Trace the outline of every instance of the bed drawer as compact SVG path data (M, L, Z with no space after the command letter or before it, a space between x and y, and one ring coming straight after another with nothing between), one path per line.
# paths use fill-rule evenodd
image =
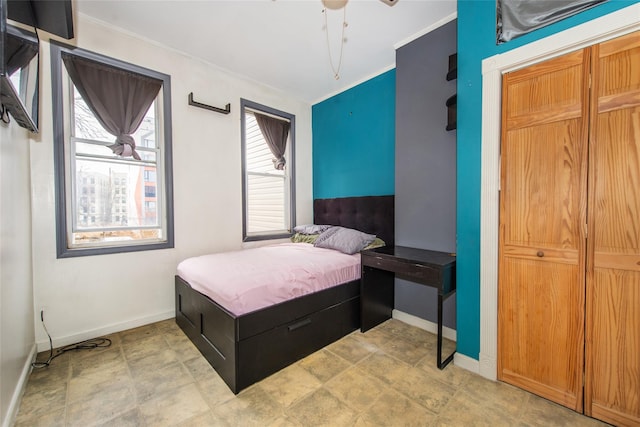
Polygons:
M242 356L237 371L239 376L238 387L243 388L263 378L316 351L349 333L359 328L359 296L303 317L255 336L240 341L238 351Z
M360 280L359 280L326 289L322 291L302 296L292 300L286 301L264 309L238 317L238 326L236 340L241 341L272 329L275 325L283 325L292 323L299 319L303 319L310 313L314 313L360 296Z
M228 383L230 388L234 389L236 349L234 338L235 321L217 306L209 302L207 298L196 292L180 279L176 277L176 321L193 343L220 375Z

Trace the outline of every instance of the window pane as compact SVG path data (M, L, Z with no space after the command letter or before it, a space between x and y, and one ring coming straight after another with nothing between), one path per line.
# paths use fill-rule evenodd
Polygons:
M157 160L157 153L153 151L145 151L142 149L137 148L139 149L135 150L137 151L141 158L141 160L149 162L154 162L154 164Z
M149 226L159 226L159 219L154 208L150 213L146 208L145 202L156 201L156 194L157 180L144 182L143 177L145 171L151 171L155 174L156 170L155 166L114 163L96 160L76 159L76 180L77 184L75 206L77 230L93 230L103 228L115 228ZM90 217L86 216L86 212L95 213ZM88 193L92 194L90 198L83 196Z
M107 243L111 246L120 243L124 245L129 245L146 240L158 240L163 239L162 230L160 229L149 229L137 230L134 229L130 230L116 230L89 232L73 233L71 243L72 246L85 245L93 243Z
M74 102L74 136L78 138L114 143L116 138L104 129L82 98L74 86L73 88ZM155 100L147 112L140 126L133 135L137 147L156 148L156 140L155 131L156 127L155 118Z
M118 160L124 160L137 161L131 158L123 158L116 155L112 151L108 146L95 143L90 143L75 141L76 154L96 156L109 157ZM138 149L137 151L142 160L155 163L157 158L157 153L154 151L143 151L143 149Z
M286 230L285 217L285 190L284 185L285 181L282 177L278 177L254 175L248 174L247 209L247 229L249 233L255 233L279 230Z
M74 117L74 136L80 138L107 142L114 143L115 137L107 132L98 121L80 95L74 87L73 93L74 101L73 109Z
M246 115L246 158L247 170L253 172L260 172L284 176L285 171L275 169L273 162L274 156L268 146L264 137L261 132L253 113L248 112Z
M133 135L136 142L136 146L138 147L157 148L156 137L155 106L156 100L152 103L143 120L140 126Z
M81 142L76 142L75 147L77 154L94 155L103 156L107 156L115 158L118 158L107 145L94 144Z

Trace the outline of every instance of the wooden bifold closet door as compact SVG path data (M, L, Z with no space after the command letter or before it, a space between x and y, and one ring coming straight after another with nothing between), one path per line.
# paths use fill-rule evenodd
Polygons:
M503 127L501 149L500 229L498 371L500 379L579 411L582 407L582 379L584 336L585 227L586 215L588 106L583 101L587 96L589 55L584 51L579 51L505 75L503 82Z
M503 76L498 307L498 378L578 411L617 425L640 425L640 32L631 34L509 73Z
M592 47L592 88L589 179L589 215L588 262L587 269L585 413L614 424L640 426L640 32Z

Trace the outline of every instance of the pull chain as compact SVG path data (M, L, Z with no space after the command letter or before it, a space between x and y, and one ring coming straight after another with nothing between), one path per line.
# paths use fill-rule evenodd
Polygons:
M343 8L343 18L341 38L339 60L337 68L334 66L333 57L331 52L331 48L329 40L329 30L327 20L327 8L323 9L324 19L324 26L326 34L326 39L328 51L330 65L334 74L334 78L337 80L341 79L339 74L342 63L343 53L344 44L346 40L345 37L345 30L348 25L346 21L346 4Z

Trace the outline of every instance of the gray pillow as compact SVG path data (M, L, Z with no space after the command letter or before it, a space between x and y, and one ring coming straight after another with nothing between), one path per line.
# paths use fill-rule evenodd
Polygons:
M301 225L294 227L294 232L296 233L308 235L311 234L318 234L332 227L331 225L322 225L308 224L306 225Z
M353 254L360 251L375 240L376 236L368 234L355 230L338 226L334 226L323 232L316 240L314 244L315 247L334 249L347 254Z

